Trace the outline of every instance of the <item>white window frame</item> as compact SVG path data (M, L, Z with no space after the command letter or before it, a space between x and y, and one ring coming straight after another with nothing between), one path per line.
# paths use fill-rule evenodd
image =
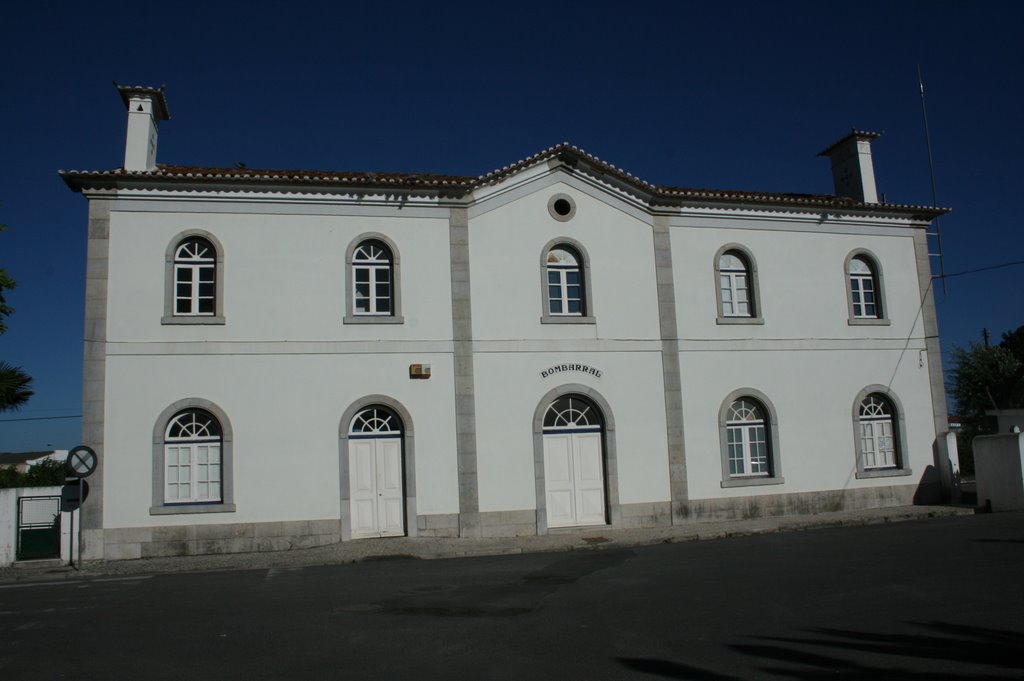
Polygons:
M236 511L233 496L233 436L231 426L226 414L214 402L201 398L187 398L169 405L158 417L153 431L152 504L149 515L232 512ZM219 448L219 491L216 497L198 498L194 484L187 499L177 498L168 494L170 477L167 470L174 464L169 456L170 449L188 448L190 452L190 479L195 482L200 465L195 455L201 447L210 447L215 445ZM219 427L219 436L212 435L180 438L170 436L172 426L179 417L192 412L204 413Z
M721 488L784 484L782 468L778 421L774 406L762 392L752 388L740 388L730 393L722 402L719 413L719 427L722 475ZM751 472L751 445L759 428L762 436L756 440L765 446L765 471ZM756 420L736 419L732 405L742 401L750 402L758 407L762 418ZM736 445L740 445L745 467L742 473L732 473L731 464Z
M225 324L224 307L224 250L218 240L208 232L200 230L190 230L177 236L170 243L165 255L165 298L164 313L160 323L166 325L221 325ZM212 284L212 296L200 296L200 283ZM212 298L211 310L200 310L200 300ZM188 247L193 244L200 244L205 252L188 252ZM188 286L188 293L184 297L179 295L179 285ZM183 273L188 273L189 281L182 281ZM179 301L186 301L185 307L179 307Z
M164 504L195 503L219 503L222 498L222 486L221 443L219 422L210 413L199 409L191 409L181 412L171 419L166 432L164 445L165 483ZM174 435L175 430L186 431L184 435Z
M723 246L716 252L713 263L715 280L717 323L721 325L736 324L764 325L756 260L747 248L739 244L731 243ZM735 305L740 291L745 292L745 302L747 309L743 312L736 311ZM737 259L742 266L722 267L722 259L729 256ZM725 310L728 303L734 306L730 311Z
M906 427L903 408L897 396L886 385L874 384L865 387L856 397L853 406L853 426L856 479L913 475L907 459L907 446ZM877 409L869 409L867 414L864 407L873 399L888 407L888 414L879 413ZM877 457L880 451L888 451L887 458L879 462ZM887 425L889 429L888 435L884 430Z
M877 256L865 249L856 249L847 255L843 268L848 309L848 325L855 326L890 325L884 291L882 272ZM870 284L874 299L874 313L867 312L863 297L864 284ZM867 267L868 273L855 273L851 271L855 262L861 262ZM860 302L856 301L859 294Z
M346 313L342 323L349 324L403 324L404 320L401 310L401 285L399 252L394 242L385 235L378 233L365 233L360 235L350 243L346 255ZM360 310L357 301L358 284L356 280L359 272L367 273L369 289L368 309ZM388 277L389 294L387 298L389 310L382 309L381 301L385 299L377 295L377 287L381 276ZM386 257L362 257L370 247L379 249Z
M540 265L542 300L542 315L540 320L542 324L596 324L596 319L593 310L590 264L589 255L578 241L563 237L549 241L541 251ZM579 301L582 308L580 312L568 312L568 303L578 299L569 297L568 290L570 286L567 275L571 272L578 272L580 292ZM577 267L548 263L549 254L557 250L565 251L576 259ZM561 302L562 312L552 312L554 302ZM551 297L551 287L557 287L559 295L556 299ZM558 280L552 283L549 279L554 273Z

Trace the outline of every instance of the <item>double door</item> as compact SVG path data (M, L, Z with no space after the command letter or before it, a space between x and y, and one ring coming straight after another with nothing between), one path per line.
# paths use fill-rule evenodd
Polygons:
M544 433L545 480L548 528L596 525L606 524L605 497L601 432L585 432Z
M351 537L356 538L400 536L405 535L401 437L352 438L349 444L351 519Z

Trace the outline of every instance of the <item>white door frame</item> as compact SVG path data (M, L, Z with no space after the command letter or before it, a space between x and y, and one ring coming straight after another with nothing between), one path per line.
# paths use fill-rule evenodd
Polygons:
M534 415L534 460L537 515L537 534L547 534L549 526L545 461L544 420L549 407L558 399L564 396L575 396L587 399L595 406L602 420L601 437L601 461L603 468L604 492L604 510L605 518L602 522L617 528L621 523L621 511L618 492L615 422L612 410L601 394L591 387L579 384L564 384L551 390L541 398L537 405Z
M399 534L415 537L417 525L415 475L415 454L413 422L408 412L400 402L388 396L376 394L367 396L355 402L346 409L339 423L339 487L341 507L341 539L345 541L362 536L355 529L352 514L352 491L353 465L351 453L355 444L360 440L375 439L382 433L351 432L355 417L368 408L383 407L391 411L398 418L399 432L393 432L381 439L389 439L399 443L400 454L397 470L392 466L391 473L399 476L401 491L398 496L402 530ZM376 478L376 461L373 472Z

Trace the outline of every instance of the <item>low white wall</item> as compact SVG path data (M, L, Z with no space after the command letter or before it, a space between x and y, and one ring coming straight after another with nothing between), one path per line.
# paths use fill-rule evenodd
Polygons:
M976 437L973 442L978 501L980 505L991 504L992 511L1004 511L1024 509L1024 433L1011 433Z
M17 541L18 499L22 497L43 496L60 496L61 486L50 487L37 487L0 489L0 567L10 566L15 560ZM75 535L77 535L78 513L61 512L61 561L69 562L75 550L77 552L77 536L71 537L71 515L75 516Z

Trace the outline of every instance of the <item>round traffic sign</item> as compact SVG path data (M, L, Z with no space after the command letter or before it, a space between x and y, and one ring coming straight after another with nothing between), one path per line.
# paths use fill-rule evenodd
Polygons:
M98 463L98 458L93 449L87 446L78 446L69 451L66 463L66 471L71 477L83 478L87 477L95 471Z

